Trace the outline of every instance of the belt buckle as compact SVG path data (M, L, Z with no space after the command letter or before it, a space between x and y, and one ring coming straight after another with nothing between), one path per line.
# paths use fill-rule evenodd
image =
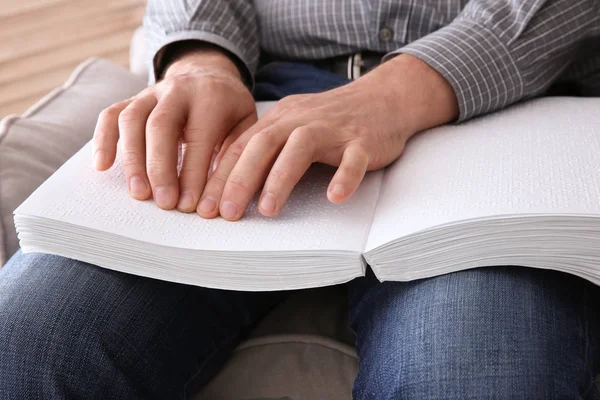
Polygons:
M347 70L347 77L349 80L353 80L357 79L361 77L361 69L364 64L361 53L357 53L349 55L348 59Z

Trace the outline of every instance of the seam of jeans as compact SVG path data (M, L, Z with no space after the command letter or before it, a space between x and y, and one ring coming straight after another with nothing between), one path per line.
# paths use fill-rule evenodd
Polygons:
M585 281L582 296L583 303L584 331L584 344L585 364L587 368L592 372L594 368L593 358L590 358L590 348L592 341L590 335L590 331L589 322L590 318L588 306L589 296L589 292L587 283Z
M183 397L185 400L187 397L187 389L188 383L192 381L196 377L200 374L203 368L219 351L221 347L214 346L212 352L207 357L203 363L197 367L195 372L185 382L182 389ZM185 299L189 297L191 291L189 286L179 297L178 302L183 303ZM166 328L170 326L177 317L177 313L173 313L171 317L166 323L164 327L164 331L168 331ZM226 338L220 344L225 343L231 339L232 335L224 337ZM170 336L169 338L171 341L172 339Z
M220 351L223 347L223 344L231 341L237 335L229 335L224 338L224 340L220 341L219 345L213 347L213 351L204 359L202 363L197 367L195 372L187 379L183 386L184 398L187 399L188 397L188 388L189 384L193 381L202 373L204 368ZM232 354L236 351L234 349L231 354Z
M356 288L348 288L348 325L357 337L359 328L355 322L358 318L355 317L362 313L365 303L369 301L370 297L374 296L375 289L381 290L383 285L373 285L367 288L363 286L367 283L363 282L358 283L362 286L358 289L362 292L359 299L356 299ZM366 280L367 278L368 270L366 270L364 277L359 277L358 279Z
M202 369L207 363L210 360L214 357L214 355L218 353L218 348L215 347L213 351L211 353L196 369L196 370L184 384L184 393L188 394L187 393L187 388L190 382L194 380L202 371Z
M584 304L583 305L584 331L584 335L583 335L585 343L584 348L584 360L587 373L588 382L587 389L583 391L582 395L583 399L597 399L599 394L594 373L594 362L589 357L590 351L589 347L591 342L589 326L589 312L587 304L588 298L588 288L584 286L583 295Z
M589 383L587 388L584 392L583 397L585 399L591 398L589 399L597 398L597 396L593 396L594 391L598 395L598 390L593 372L594 370L594 365L593 358L590 359L590 347L592 342L590 337L589 320L590 316L588 304L589 298L589 287L585 281L582 293L583 323L583 332L582 336L584 356L584 364L589 375L588 378L590 383Z
M597 385L596 387L596 382L593 376L591 376L590 383L587 390L585 391L583 395L583 399L587 399L591 400L594 399L598 399L598 395L599 393Z
M114 357L108 357L109 362L113 368L119 370L122 374L123 379L125 379L132 388L136 388L136 391L140 391L136 384L131 375L122 370L116 365L115 361L123 356L125 350L122 346L122 349L115 353ZM138 362L143 359L143 358L135 348L135 347L130 345L131 342L127 341L123 335L118 331L107 325L106 331L107 331L125 340L126 343L129 344L132 351L137 357ZM107 351L104 344L101 343L102 351L105 352ZM141 392L146 392L145 390Z
M244 341L260 320L264 318L284 300L279 299L277 303L273 304L267 308L263 315L254 321L244 326L234 334L228 334L217 345L213 345L213 350L196 369L196 370L186 381L183 386L184 394L184 398L187 399L189 394L190 394L188 389L191 382L192 382L203 372L203 368L217 355L221 353L222 348L229 343L235 343L235 345L231 346L231 350L223 362L219 369L211 379L217 376L230 358L238 349L238 348ZM207 384L211 381L209 381L205 383Z
M112 335L120 337L130 348L134 353L137 357L138 363L145 358L139 352L131 341L127 339L127 337L122 334L120 330L116 330L114 327L107 323L104 323L104 332L108 331ZM128 287L126 291L121 298L124 299L128 298L133 295L136 290L139 284L139 280L137 280L135 284ZM110 319L112 314L116 314L115 310L119 310L123 305L123 301L113 303L113 308L112 313L106 315L106 319ZM121 358L125 353L125 348L121 346L121 349L115 354L115 358ZM124 374L125 378L132 383L131 384L132 388L136 386L134 382L129 374ZM112 273L112 271L105 270L101 272L108 273ZM147 391L143 390L144 395L148 395ZM93 266L96 268L100 268L101 267ZM145 398L151 398L150 396Z

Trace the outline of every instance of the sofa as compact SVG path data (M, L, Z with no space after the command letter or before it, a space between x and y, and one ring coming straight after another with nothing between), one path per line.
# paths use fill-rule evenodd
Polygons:
M352 384L358 368L357 357L353 347L353 336L347 325L346 293L344 287L331 287L297 292L272 311L235 350L221 372L205 387L191 396L193 400L323 399L338 400L351 398ZM18 241L14 227L12 211L73 154L91 139L99 112L113 103L133 96L145 87L147 80L142 32L138 30L132 39L130 72L104 59L92 58L78 66L67 81L40 100L21 115L9 116L0 121L0 265L4 264L18 248Z

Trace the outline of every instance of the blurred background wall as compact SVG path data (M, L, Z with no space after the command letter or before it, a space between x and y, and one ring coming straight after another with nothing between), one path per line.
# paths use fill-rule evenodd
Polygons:
M62 84L78 64L85 59L92 56L99 56L113 61L125 67L128 66L129 41L134 30L141 24L146 0L0 0L0 118L13 113L21 113L32 104L55 87Z

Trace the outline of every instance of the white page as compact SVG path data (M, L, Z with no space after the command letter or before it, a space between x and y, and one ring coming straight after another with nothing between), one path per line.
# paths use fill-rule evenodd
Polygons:
M600 99L546 98L514 106L509 109L459 125L451 125L424 132L410 140L403 155L386 172L366 249L368 251L399 238L432 227L467 220L494 216L520 214L589 215L600 214Z
M14 212L21 214L62 221L155 244L192 249L230 251L268 251L325 250L363 252L383 174L382 172L370 173L350 201L340 205L331 204L326 197L326 189L335 169L325 166L315 166L293 192L281 215L274 218L263 217L258 213L255 201L249 208L243 219L237 222L229 222L222 219L204 220L196 214L184 214L175 210L165 211L156 207L152 201L138 202L128 195L120 161L107 172L95 172L91 165L91 143L88 143Z

